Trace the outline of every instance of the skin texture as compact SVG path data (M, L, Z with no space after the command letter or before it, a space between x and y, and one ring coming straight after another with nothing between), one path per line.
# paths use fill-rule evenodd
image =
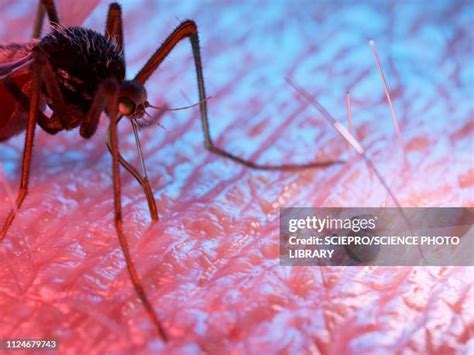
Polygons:
M150 225L146 201L138 183L122 170L124 229L141 279L172 341L165 346L161 343L131 287L114 230L111 159L103 141L107 122L104 118L95 136L85 143L76 131L50 136L38 129L32 168L32 189L0 250L0 338L55 337L64 352L102 353L106 350L120 353L168 351L195 353L252 352L376 353L397 351L446 354L469 352L473 329L472 271L466 267L357 267L349 268L283 267L278 264L278 208L286 206L393 206L383 187L325 121L285 83L286 75L317 97L336 118L345 123L345 91L351 90L354 131L404 206L474 206L472 147L472 66L467 59L472 51L468 3L434 1L432 9L415 2L398 5L309 3L298 6L283 1L273 6L270 2L225 3L212 2L152 3L143 8L140 2L124 3L125 43L128 77L133 76L153 51L182 19L193 18L199 25L209 105L212 134L216 143L241 155L269 163L302 162L311 157L347 159L346 165L299 173L255 172L216 157L203 148L198 109L165 113L160 122L166 129L151 125L140 134L161 221ZM189 45L182 43L147 84L150 103L159 106L184 106L198 101ZM0 161L6 176L0 180L0 216L5 216L10 205L9 190L16 194L23 135L0 144ZM28 40L34 9L29 5L1 1L2 12L1 40ZM381 84L367 40L375 39L399 118L407 167L398 146ZM120 150L138 167L131 127L124 121L120 126ZM100 4L85 24L102 32L108 3Z

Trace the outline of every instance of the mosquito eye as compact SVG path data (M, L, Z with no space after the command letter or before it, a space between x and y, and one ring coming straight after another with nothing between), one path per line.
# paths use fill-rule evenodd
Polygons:
M124 115L132 115L136 110L136 105L130 98L126 97L123 97L119 99L119 112Z

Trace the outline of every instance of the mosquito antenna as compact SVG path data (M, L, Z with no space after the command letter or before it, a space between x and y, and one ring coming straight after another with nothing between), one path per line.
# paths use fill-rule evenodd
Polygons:
M163 125L158 122L160 121L156 121L156 124L160 127L166 130L168 130ZM144 111L145 115L146 115L152 119L153 119L153 116L151 115L146 111ZM145 122L147 123L145 124L140 127L143 127L153 123L152 121L147 121L149 122Z
M200 105L202 103L207 101L213 97L211 96L208 97L194 104L186 106L174 108L170 108L154 106L148 103L149 104L145 107L149 107L154 109L158 109L164 111L176 111L189 109Z
M385 93L387 102L389 106L394 127L398 138L401 143L401 137L398 119L392 103L389 91L385 77L379 59L377 52L377 51L374 40L370 40L369 43L372 49L376 64L378 68L384 88Z
M147 180L147 173L145 163L141 146L139 138L138 129L138 125L134 119L129 120L131 121L135 138L135 140L140 161L142 170L143 177Z

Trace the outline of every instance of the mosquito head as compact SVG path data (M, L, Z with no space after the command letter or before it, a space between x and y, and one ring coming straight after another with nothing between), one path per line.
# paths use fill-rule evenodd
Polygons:
M127 116L133 119L141 118L146 114L145 110L149 105L147 98L147 93L145 88L142 84L132 81L124 81L120 87L119 96L119 108L118 106L119 111L122 115Z

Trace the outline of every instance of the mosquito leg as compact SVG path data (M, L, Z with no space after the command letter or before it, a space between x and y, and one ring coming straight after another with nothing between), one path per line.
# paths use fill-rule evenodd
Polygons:
M216 146L212 142L206 146L209 151L215 154L233 161L249 168L259 170L274 170L293 171L306 169L321 168L328 167L337 164L341 164L346 163L341 160L337 160L317 161L308 163L300 164L261 164L248 160L242 158L231 153Z
M35 57L41 63L42 67L42 80L45 85L48 95L52 101L52 108L54 111L52 118L55 122L58 121L64 129L68 130L69 129L75 128L75 126L70 124L69 120L65 118L71 115L67 108L62 95L56 75L53 70L47 58L44 54L40 53L36 53Z
M39 113L38 122L43 129L50 134L54 134L64 129L71 129L76 127L70 124L68 119L65 118L72 115L71 114L70 110L68 110L63 98L56 75L53 70L46 56L42 52L37 52L33 54L38 67L39 68L41 82L45 84L48 95L51 99L54 112L50 118L46 117L42 112ZM25 107L28 100L18 87L9 78L2 79L10 93Z
M84 120L82 122L80 126L80 134L82 137L87 139L93 136L98 126L101 114L104 108L105 104L104 100L104 96L106 93L104 88L99 88L99 90L96 94L94 98L90 109Z
M39 111L40 83L40 69L39 64L35 62L32 69L32 94L29 109L29 113L23 154L21 178L19 192L16 201L16 209L12 209L9 213L5 222L0 232L0 241L3 240L15 217L17 211L21 206L28 192L28 188L33 148L34 134Z
M205 145L208 150L213 153L250 168L264 170L297 170L309 168L315 168L326 167L334 164L343 163L343 161L333 160L312 162L305 164L291 164L269 165L260 164L242 158L216 146L211 137L207 112L207 105L201 58L197 26L193 21L187 20L179 25L173 32L151 57L137 75L134 80L142 84L148 79L159 66L176 45L178 43L185 38L189 38L191 43L194 59L196 72L200 105L202 127L204 135Z
M38 119L38 123L44 130L50 134L55 134L61 130L71 128L66 117L71 114L66 108L57 79L45 55L41 53L34 53L35 62L36 60L40 76L40 81L44 83L49 95L52 99L54 108L54 112L50 118L49 118L41 112L39 112ZM21 105L28 111L28 99L25 95L9 77L2 79L5 86L12 96L14 96Z
M40 37L44 19L45 11L45 9L43 5L41 0L38 3L37 9L34 22L32 36L33 39L36 39Z
M117 130L117 123L119 119L118 110L118 83L114 80L106 80L100 85L99 89L94 98L88 117L99 115L105 108L111 120L110 129L110 143L112 154L113 162L112 166L113 170L114 206L115 223L120 245L126 261L127 269L135 290L146 311L156 328L158 333L163 340L167 341L167 336L144 290L132 261L131 255L127 241L123 233L123 226L121 206L121 189L119 165L118 137Z
M33 28L33 33L32 38L36 39L40 37L44 19L45 12L47 13L49 20L50 24L60 24L59 19L57 11L53 0L39 0Z
M58 13L55 4L54 0L41 0L46 10L49 20L51 24L60 24Z
M116 3L112 3L109 7L106 24L105 35L108 38L114 39L119 49L123 49L123 33L122 16L121 9L120 5Z
M53 114L50 118L46 116L43 112L39 111L38 116L37 122L41 128L49 134L53 135L64 129L58 119L57 115ZM3 79L3 83L9 92L21 105L25 111L25 112L29 112L29 100L26 96L10 78Z

